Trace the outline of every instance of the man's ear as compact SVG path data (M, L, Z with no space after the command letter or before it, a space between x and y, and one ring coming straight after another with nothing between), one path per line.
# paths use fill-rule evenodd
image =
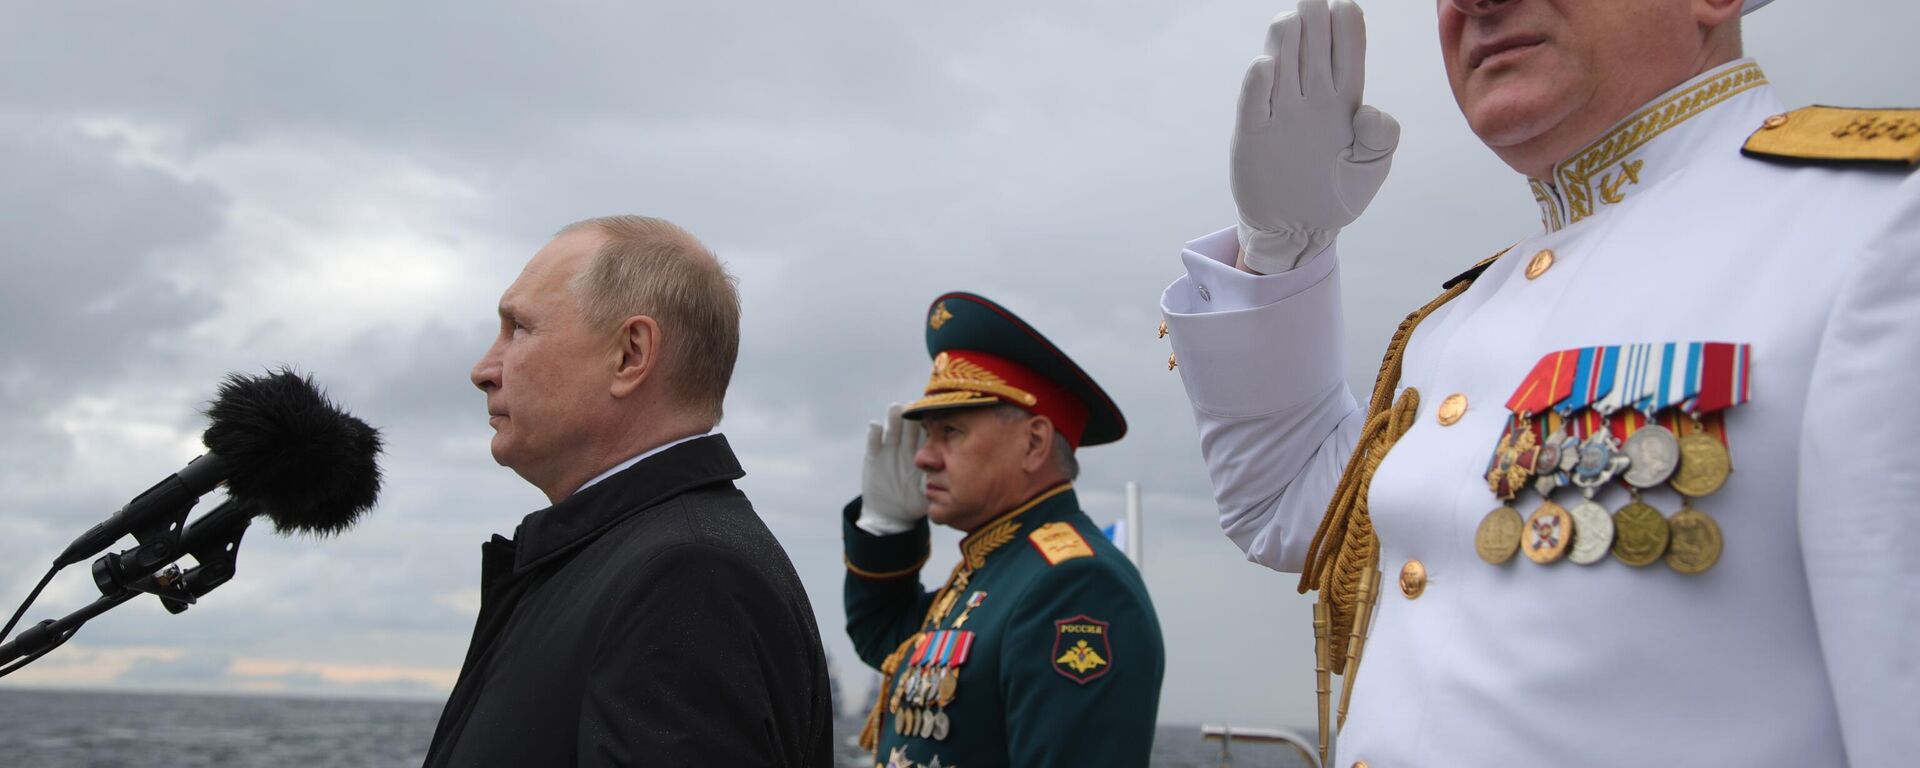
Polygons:
M626 319L619 329L616 344L617 361L610 392L615 398L623 398L633 393L656 372L660 357L662 336L658 322L649 316L637 315Z
M1037 472L1051 463L1050 453L1053 447L1054 428L1050 420L1044 417L1035 416L1029 418L1026 422L1024 453L1021 466L1023 470L1029 473Z
M1746 0L1692 0L1693 9L1696 22L1705 29L1717 29L1729 22L1740 18Z

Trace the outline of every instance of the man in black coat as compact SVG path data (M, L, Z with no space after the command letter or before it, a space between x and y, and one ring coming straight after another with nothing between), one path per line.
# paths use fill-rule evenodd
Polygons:
M494 458L546 493L553 505L525 517L511 540L498 536L483 546L482 603L471 646L426 758L427 766L828 766L832 760L830 697L825 661L810 605L788 557L732 481L744 474L723 436L712 433L738 348L738 301L731 276L689 233L656 218L612 217L573 224L538 253L501 299L501 333L471 375L487 396Z

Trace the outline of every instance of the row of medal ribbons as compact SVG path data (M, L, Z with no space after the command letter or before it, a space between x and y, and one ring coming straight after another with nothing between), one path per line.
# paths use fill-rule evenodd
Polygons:
M1476 553L1489 564L1505 564L1518 552L1542 566L1564 560L1588 566L1608 557L1639 568L1663 559L1675 572L1701 574L1717 563L1724 543L1717 523L1694 503L1718 491L1733 470L1723 412L1748 400L1750 346L1718 342L1678 342L1578 348L1547 354L1536 364L1506 404L1511 416L1491 456L1485 476L1490 491L1503 503L1484 518L1476 531ZM1669 487L1682 498L1680 508L1670 518L1642 498L1643 491ZM1624 485L1631 500L1612 512L1594 499L1609 483ZM1531 490L1541 501L1524 519L1518 509Z
M924 631L916 641L913 652L907 659L906 668L899 673L890 706L896 733L944 741L949 734L951 723L945 710L957 696L959 672L970 656L976 633L963 630Z

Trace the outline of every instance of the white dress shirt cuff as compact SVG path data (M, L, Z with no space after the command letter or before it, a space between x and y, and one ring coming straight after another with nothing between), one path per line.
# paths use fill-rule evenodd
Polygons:
M1273 275L1251 275L1232 266L1238 245L1234 228L1229 228L1190 242L1181 256L1188 273L1167 287L1161 302L1178 368L1193 406L1206 413L1229 418L1260 416L1315 400L1343 381L1337 258L1331 245L1296 269Z

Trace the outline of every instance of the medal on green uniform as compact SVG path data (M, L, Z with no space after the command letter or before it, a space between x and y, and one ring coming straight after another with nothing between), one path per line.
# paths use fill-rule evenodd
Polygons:
M956 629L963 627L970 617L971 611L983 603L987 595L985 591L974 591L968 597L960 615L951 626Z
M895 689L888 708L893 714L896 733L923 738L944 739L951 726L944 710L957 695L959 667L969 656L975 635L972 631L954 630L939 630L922 633L903 670L897 676Z

